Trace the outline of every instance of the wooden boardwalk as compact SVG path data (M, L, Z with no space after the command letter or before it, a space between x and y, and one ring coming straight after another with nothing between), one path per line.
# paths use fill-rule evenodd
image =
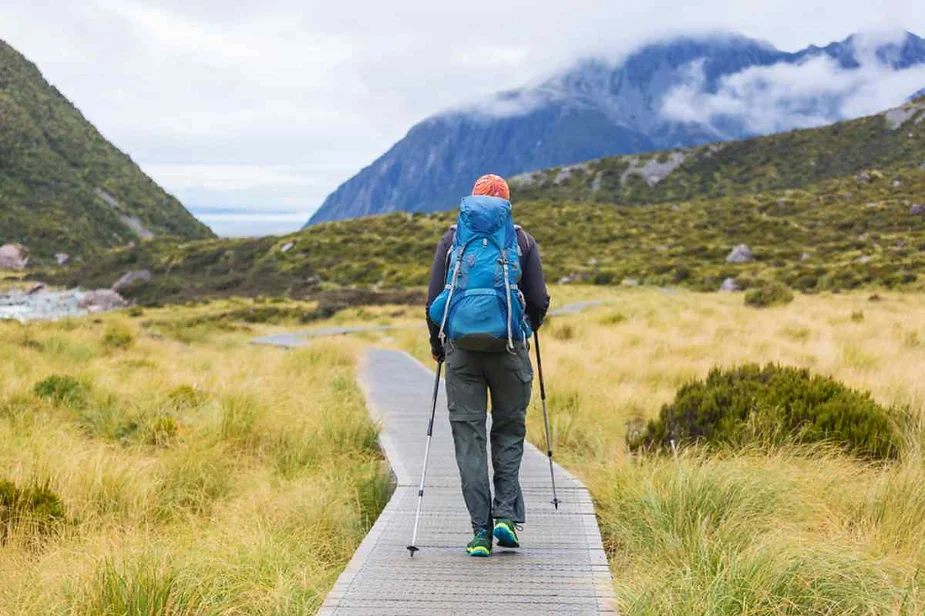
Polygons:
M490 613L503 614L617 614L613 585L589 493L579 481L563 469L556 467L560 504L558 512L552 507L548 466L545 455L529 444L524 458L521 478L527 506L527 521L521 534L522 550L497 549L489 559L468 557L463 547L471 537L471 527L461 495L443 390L440 396L418 540L419 552L411 559L406 547L410 540L423 458L434 373L403 352L373 349L362 364L360 379L370 411L381 424L380 442L395 476L396 488L389 503L330 592L320 614L387 615L421 615Z

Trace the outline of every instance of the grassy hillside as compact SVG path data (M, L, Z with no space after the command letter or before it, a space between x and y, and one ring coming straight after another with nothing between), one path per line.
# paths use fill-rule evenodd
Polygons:
M925 167L925 97L899 108L877 115L814 129L795 131L724 144L715 144L693 149L640 155L610 157L567 167L559 167L511 178L514 200L575 201L626 204L643 204L734 196L775 190L801 188L827 180L855 174L871 168Z
M34 260L49 261L57 251L79 256L136 240L149 234L170 234L190 239L209 238L212 233L141 171L133 161L103 138L97 131L63 95L45 81L37 67L0 40L0 243L17 242L29 248Z
M630 208L585 203L517 202L514 217L538 238L548 279L618 285L627 278L646 284L716 290L727 276L737 278L743 288L762 280L778 280L804 291L840 290L861 287L920 287L919 273L925 269L925 215L910 214L913 203L925 203L925 170L905 168L870 172L862 179L852 176L794 190ZM403 287L425 285L436 241L453 221L454 214L419 215L399 214L317 225L290 236L180 243L170 238L142 242L134 247L111 251L86 266L54 274L51 281L105 287L127 271L146 267L155 273L154 282L133 292L144 303L239 295L289 295L303 298L329 286ZM741 264L726 263L726 255L741 242L750 245L756 260Z

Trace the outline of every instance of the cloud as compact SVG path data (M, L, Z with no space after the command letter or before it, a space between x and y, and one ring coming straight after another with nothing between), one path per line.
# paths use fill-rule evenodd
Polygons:
M855 38L855 58L861 66L853 69L842 68L836 61L825 55L812 56L797 64L781 63L764 67L753 67L723 78L714 92L707 89L702 63L694 63L687 67L687 75L683 84L673 89L663 100L661 114L667 120L700 124L722 136L724 124L735 123L756 134L817 126L839 120L872 114L901 104L925 82L925 67L913 67L902 70L894 70L875 56L878 46L897 41L896 35L878 33Z
M784 0L761 4L729 0L604 3L599 0L469 0L465 2L393 1L264 0L253 2L229 0L31 0L27 2L0 2L0 36L26 55L109 138L193 209L225 203L262 210L312 212L329 192L400 139L413 124L436 113L531 83L592 54L614 59L643 43L672 34L720 29L737 31L790 50L835 40L860 29L899 27L925 32L925 15L918 0L843 0L833 11L833 0ZM515 96L491 99L485 110L494 114L524 113L536 99ZM238 177L228 178L218 167L235 168Z

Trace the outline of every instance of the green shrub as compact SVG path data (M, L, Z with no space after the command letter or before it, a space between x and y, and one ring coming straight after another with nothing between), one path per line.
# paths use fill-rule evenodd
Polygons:
M763 368L754 364L726 370L714 368L705 381L695 381L681 387L672 403L662 407L659 418L649 422L643 433L629 440L630 449L648 448L667 449L673 440L678 444L698 442L745 446L753 442L774 443L789 441L834 443L861 457L884 459L894 457L898 451L900 438L888 411L873 401L869 393L851 389L831 378L810 374L808 370L771 364Z
M62 501L47 485L36 485L23 489L8 481L0 481L0 540L4 539L12 527L27 527L41 533L46 533L65 520L66 511Z
M766 307L786 304L792 302L794 298L792 291L782 284L772 282L761 286L749 289L745 294L744 300L746 305L754 307Z
M71 406L82 404L85 400L89 387L86 383L70 375L52 375L35 384L33 391L37 396L50 399L56 403Z
M135 344L135 336L132 331L125 327L117 324L109 324L105 330L103 340L103 346L110 349L129 349Z

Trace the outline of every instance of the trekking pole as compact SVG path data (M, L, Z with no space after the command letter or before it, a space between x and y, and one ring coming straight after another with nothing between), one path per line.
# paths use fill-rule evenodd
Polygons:
M436 409L438 393L443 361L438 362L433 391L432 409L428 426L425 453L421 477L418 494L418 501L416 509L415 519L411 544L407 546L411 557L419 550L416 546L419 522L422 506L426 474L431 446Z
M541 396L545 428L547 452L553 495L552 503L557 511L560 502L557 496L554 472L551 436L549 420L546 401L546 394L542 369L539 334L535 330L534 335L536 350L537 364L537 368L539 376Z

